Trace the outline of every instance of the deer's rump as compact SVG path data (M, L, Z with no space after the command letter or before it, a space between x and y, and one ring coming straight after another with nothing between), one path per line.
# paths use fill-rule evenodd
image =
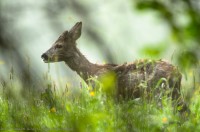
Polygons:
M181 75L177 68L170 64L164 61L158 60L160 61L142 60L138 60L140 61L136 61L131 64L124 64L120 66L115 67L114 70L117 76L117 96L119 96L123 98L135 98L139 97L145 92L149 93L150 92L157 94L164 90L171 90L171 94L173 99L177 99L180 95L180 91Z

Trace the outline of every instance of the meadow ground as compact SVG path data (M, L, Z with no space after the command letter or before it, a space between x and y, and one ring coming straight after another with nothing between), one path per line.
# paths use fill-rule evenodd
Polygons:
M25 130L38 131L91 131L91 132L98 131L106 131L110 132L115 131L142 131L146 132L167 131L191 131L195 132L200 130L200 100L199 91L195 90L192 97L188 103L189 105L190 112L184 112L182 113L178 112L178 108L173 107L171 99L164 94L160 100L153 98L147 100L145 97L137 98L133 100L117 102L109 93L109 90L105 90L99 82L95 82L99 85L99 89L93 89L82 82L81 88L74 91L73 88L67 86L61 89L52 83L53 81L44 78L41 82L47 82L35 85L32 82L30 86L24 85L15 77L10 76L9 80L1 80L0 91L0 130L9 131L7 130L14 131ZM42 91L33 90L39 86L45 90ZM112 86L111 81L108 81L105 86L106 87Z

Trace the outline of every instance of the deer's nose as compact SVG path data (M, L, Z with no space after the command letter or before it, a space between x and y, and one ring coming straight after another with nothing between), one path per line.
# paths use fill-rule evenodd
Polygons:
M48 60L48 56L44 53L45 54L42 54L41 58L44 60Z

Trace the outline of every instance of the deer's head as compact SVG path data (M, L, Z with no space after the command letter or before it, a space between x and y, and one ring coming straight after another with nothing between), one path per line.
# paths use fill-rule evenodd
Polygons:
M61 35L52 46L52 47L43 54L42 55L41 57L45 63L51 62L55 62L64 61L74 56L74 51L76 48L76 41L81 35L82 22L77 22L72 28L70 31L66 31L61 34Z

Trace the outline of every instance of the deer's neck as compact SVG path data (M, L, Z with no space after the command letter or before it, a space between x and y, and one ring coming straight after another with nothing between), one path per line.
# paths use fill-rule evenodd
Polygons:
M87 78L88 79L95 74L97 70L98 70L100 66L99 66L88 61L82 53L76 48L74 53L73 53L72 57L69 58L65 60L65 62L71 69L75 71L87 82Z

